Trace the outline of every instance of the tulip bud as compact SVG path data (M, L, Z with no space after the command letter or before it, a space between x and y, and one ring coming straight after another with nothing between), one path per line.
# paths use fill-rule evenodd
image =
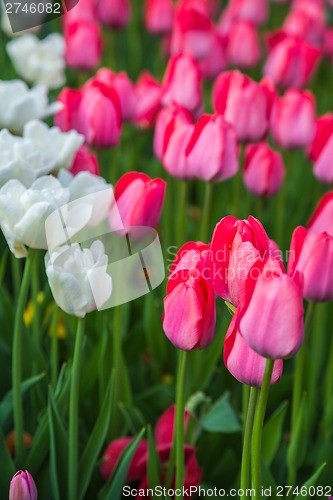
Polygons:
M331 160L333 153L333 114L328 113L317 119L315 132L312 144L309 149L309 156L314 164L314 175L321 181L330 184L333 182L333 164Z
M72 89L65 87L60 93L57 100L62 106L61 110L55 115L55 125L59 127L62 131L66 132L72 129L78 129L77 113L79 108L82 97L82 91L78 90Z
M65 24L64 37L65 35L65 58L68 66L75 69L89 71L95 68L99 64L102 54L102 40L99 26L95 21L82 20L78 20L73 22Z
M103 462L100 468L101 473L106 481L112 474L124 449L133 441L134 438L126 437L116 439L110 443L103 455ZM128 481L135 481L139 480L144 476L146 468L146 462L142 460L148 452L148 444L145 439L141 439L136 449L127 472L127 476L126 477Z
M265 23L267 19L268 15L268 0L258 0L254 3L253 0L231 0L229 3L231 8L235 13L239 19L248 21L254 24L259 25Z
M317 3L312 0L303 0L300 2L294 2L293 6L286 18L283 24L283 30L286 34L298 37L314 45L320 45L323 40L325 29L325 9L323 3Z
M309 233L320 233L325 232L333 237L333 191L327 193L322 197L317 206L314 212L307 225Z
M99 175L99 167L97 159L95 155L89 152L89 150L86 146L82 146L77 152L71 167L70 171L73 175L77 175L80 171L87 171L95 175Z
M226 52L228 61L231 65L243 68L254 68L259 62L261 53L259 37L256 28L252 23L245 21L238 21L233 24L228 35Z
M166 34L170 32L172 28L174 13L174 5L172 0L146 0L145 9L145 24L147 31L148 31L154 34Z
M209 79L214 78L227 66L226 43L225 37L224 37L218 33L217 29L214 29L212 36L211 48L205 57L199 60L199 67L203 78Z
M129 21L131 13L131 6L129 0L99 0L97 3L97 15L99 20L106 26L112 28L121 28L127 25Z
M118 95L120 103L122 118L124 120L131 120L133 116L134 112L135 104L135 91L134 86L130 80L126 72L121 72L117 74L111 70L107 68L100 68L96 74L95 80L99 81L103 83L109 87L113 87L116 91Z
M245 152L244 182L248 190L255 195L265 197L274 196L279 190L283 182L285 175L285 169L281 155L272 149L265 143L262 143L254 145L247 145Z
M290 89L281 97L277 98L273 107L271 118L271 129L274 140L278 145L284 148L288 148L307 147L312 141L315 131L315 122L316 118L315 99L313 94L308 91L301 91L294 89Z
M135 104L133 122L137 125L143 128L151 127L154 124L157 114L161 107L161 85L150 73L145 71L140 76L135 87Z
M11 481L10 485L9 496L9 500L37 500L37 489L33 478L28 471L24 471L20 470L14 475Z

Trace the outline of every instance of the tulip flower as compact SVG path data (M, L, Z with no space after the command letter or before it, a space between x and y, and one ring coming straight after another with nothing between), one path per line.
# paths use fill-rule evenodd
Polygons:
M99 167L97 159L95 155L89 152L88 148L86 146L82 146L77 152L70 168L70 172L74 175L77 175L79 172L86 171L98 176L99 174Z
M198 61L200 70L203 77L207 79L215 78L227 65L226 41L225 37L221 35L215 28L212 34L211 49L204 58L202 58Z
M55 116L55 125L59 127L64 132L68 131L72 129L78 130L78 110L81 102L82 96L82 91L68 88L64 88L59 95L57 99L60 109Z
M208 281L210 278L210 264L209 260L210 254L210 245L199 241L195 242L187 242L179 249L171 266L170 267L169 279L172 279L172 276L182 270L185 270L185 280L187 277L187 270L196 269L198 274L199 274Z
M159 178L151 179L147 174L136 172L129 172L121 177L115 186L115 202L110 211L109 220L111 228L115 230L119 228L119 212L122 222L124 233L129 232L132 226L139 226L156 227L160 217L164 201L166 186L165 181Z
M20 470L21 471L16 472L12 479L10 484L9 495L9 500L37 500L37 489L33 478L29 472Z
M161 85L150 73L145 71L140 76L135 86L135 104L133 116L133 122L137 125L143 128L147 128L152 126L161 107Z
M233 303L237 307L242 297L250 269L271 255L271 245L268 237L263 227L259 221L251 216L246 220L239 220L232 216L225 217L217 224L213 233L211 244L211 270L212 276L211 280L215 290L223 299Z
M35 119L42 119L59 111L61 107L59 102L51 104L48 103L48 92L47 87L43 85L39 85L30 89L27 86L23 81L17 80L0 81L0 129L7 128L12 132L19 135L23 132L23 128L26 123Z
M273 196L278 192L283 182L285 175L285 169L282 157L279 153L270 148L266 143L261 143L254 145L248 145L245 150L245 164L243 176L245 185L250 192L256 196L268 197Z
M268 129L271 109L274 98L274 93L268 81L263 81L260 83L255 82L245 75L236 70L222 73L217 78L213 88L213 107L216 112L223 115L226 121L230 122L235 128L239 141L260 141L266 134Z
M292 87L299 88L306 86L314 72L315 68L320 56L320 50L316 47L299 38L288 35L282 32L278 32L268 37L269 54L264 67L264 74L271 77L276 84L284 88Z
M308 91L302 91L295 89L290 89L281 97L277 98L272 109L271 120L271 129L274 140L278 145L284 148L288 148L307 147L311 142L314 136L315 132L316 108L314 95Z
M286 274L279 259L269 258L261 263L256 262L248 272L239 307L238 328L240 333L250 347L263 357L273 359L282 359L291 357L299 350L303 341L303 314L302 279L297 271L293 278Z
M326 233L333 237L333 191L327 193L322 197L317 206L307 225L308 231L310 233Z
M290 249L290 255L288 265L288 273L292 276L298 272L302 273L304 278L303 295L307 300L317 302L325 302L333 299L333 237L324 232L318 233L308 232L304 227L300 226L295 229L293 234Z
M130 0L100 0L97 4L97 15L100 21L106 26L110 28L122 28L128 24L130 18L131 12L131 7Z
M69 23L65 23L65 28L64 32L65 40L65 58L68 66L75 69L89 71L96 67L99 63L102 55L102 41L100 28L97 22L86 20L79 20Z
M86 314L102 307L110 297L112 292L112 279L107 272L108 257L104 252L104 247L101 241L97 240L92 243L90 248L82 249L79 244L75 243L69 246L67 245L54 249L51 253L48 252L45 257L45 262L46 272L51 290L54 298L59 307L66 312L81 318L85 316Z
M260 25L266 22L268 15L268 0L261 0L254 2L251 0L231 0L229 3L231 9L239 19L248 21L256 25Z
M223 357L225 366L229 371L239 382L252 386L261 387L265 369L266 359L251 349L237 329L238 313L237 310L231 322L225 337L224 344L224 350ZM271 380L271 384L278 382L281 377L283 368L283 360L276 360L274 364Z
M176 103L194 113L198 113L201 109L202 103L201 76L198 64L190 54L184 54L171 57L167 66L164 76L162 86L162 97L161 101L163 106L168 106L169 104Z
M222 181L235 175L238 169L237 148L236 134L233 127L219 115L202 115L196 124L185 152L188 171L191 176L208 181Z
M172 28L174 15L174 5L172 0L146 0L145 7L145 24L147 31L148 31L154 34L166 34L170 32Z
M189 111L176 104L171 105L162 109L159 113L156 121L153 144L155 156L161 161L173 132L179 128L183 123L193 123L193 116Z
M317 178L323 182L330 184L333 182L333 168L331 159L333 152L333 114L328 113L317 119L314 137L309 149L309 156L314 164L314 173Z
M100 470L103 477L106 481L111 476L116 466L123 451L133 440L133 438L127 437L116 439L109 444L103 455L103 461ZM145 458L148 450L148 443L146 439L142 439L139 443L133 456L125 478L129 481L139 481L145 476L146 472L147 464L143 458Z
M311 0L303 0L301 1L295 2L287 17L286 17L282 27L284 32L289 35L296 36L307 41L308 43L320 46L323 40L325 29L325 9L323 3L319 2L314 2Z
M113 87L116 91L118 95L120 103L122 118L124 120L131 120L133 117L135 106L135 89L126 72L121 72L117 74L107 68L99 69L94 78L97 81L99 81L110 87Z
M229 64L243 68L251 68L256 66L260 60L261 50L259 37L256 28L252 23L245 21L239 21L233 24L228 34L226 50L227 59Z

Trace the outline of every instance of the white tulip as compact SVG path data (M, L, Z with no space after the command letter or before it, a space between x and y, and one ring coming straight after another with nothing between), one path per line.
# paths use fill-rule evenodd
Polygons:
M23 130L24 125L28 122L35 119L40 119L55 113L62 108L62 104L58 102L49 105L48 100L48 91L46 86L39 85L30 89L22 80L0 81L0 129L5 128L17 134L21 134Z
M112 292L112 278L107 272L108 258L104 251L103 243L99 240L95 240L90 248L82 249L79 244L75 243L69 246L63 246L54 250L51 254L47 253L45 259L46 272L54 298L59 307L68 313L80 317L84 317L87 313L102 307L110 297Z
M78 150L84 142L84 136L73 130L67 132L63 132L57 127L53 127L49 128L45 123L37 120L34 120L27 123L24 128L23 137L33 141L39 148L48 162L53 162L55 171L62 168L69 169L72 165L75 156Z
M65 49L64 37L58 33L54 33L41 40L36 36L30 33L27 33L8 42L6 48L9 56L18 74L29 83L46 85L50 88L57 88L62 86L65 82L65 77L64 73L65 67L65 61L64 57Z
M68 202L70 195L69 190L61 186L60 182L51 175L41 177L34 182L28 190L19 180L13 179L7 182L0 190L0 225L11 251L19 258L27 255L27 247L42 249L46 249L47 247L45 228L45 221L48 216L62 205Z

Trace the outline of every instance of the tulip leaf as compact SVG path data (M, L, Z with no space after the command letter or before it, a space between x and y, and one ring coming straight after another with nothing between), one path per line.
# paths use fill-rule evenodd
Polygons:
M268 420L265 425L263 431L262 455L265 461L268 466L272 463L278 449L281 440L283 425L286 412L288 405L288 401L284 401Z
M149 487L153 489L158 486L162 484L161 481L161 466L159 456L157 452L154 437L151 427L152 426L148 426L147 432L148 432L148 480Z
M143 428L140 432L130 443L124 450L122 453L115 470L111 478L107 482L100 492L99 497L100 500L117 500L121 499L122 495L122 490L126 480L126 476L132 459L137 448L145 432Z
M6 269L7 262L8 258L9 252L8 248L5 248L5 249L3 252L0 263L0 284L2 284L4 276Z
M0 427L3 429L9 427L11 423L13 416L13 391L11 390L7 392L0 405ZM45 377L45 373L40 373L40 374L33 376L22 382L21 387L21 391L24 395L30 388L36 384Z
M321 464L311 477L299 488L299 491L302 491L302 488L306 491L311 487L316 486L318 480L324 468L326 467L327 463L325 462ZM310 498L310 495L307 495L303 496L302 494L302 498ZM298 500L299 496L295 496L293 500Z
M235 411L231 405L229 399L230 393L226 392L219 398L211 408L201 419L201 424L204 429L209 432L232 433L241 431L241 427L239 419Z
M10 482L12 478L16 471L13 461L10 455L7 447L5 441L5 440L0 427L0 462L1 466L0 483L0 491L3 493L8 491Z
M130 433L135 434L145 425L145 421L140 411L136 408L120 402L118 405L126 421Z
M66 495L68 460L68 437L55 402L54 397L50 389L49 394L48 414L49 420L50 448L50 479L53 495L56 500L64 499Z
M115 377L113 372L109 382L101 409L97 420L91 435L79 463L80 478L78 498L81 499L84 495L88 486L99 455L107 434L108 429L110 424Z

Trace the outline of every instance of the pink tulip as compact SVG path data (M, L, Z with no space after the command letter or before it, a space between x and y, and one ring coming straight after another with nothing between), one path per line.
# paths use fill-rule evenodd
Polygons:
M224 344L224 350L223 357L225 366L234 377L240 382L247 385L260 387L263 380L266 362L266 359L258 354L252 349L251 349L237 329L238 312L237 310L231 322L225 337ZM283 368L283 360L276 360L274 364L271 380L271 384L278 382L281 377Z
M199 241L195 242L190 241L186 243L179 249L171 266L170 265L169 278L170 280L174 275L179 280L179 276L177 273L184 270L184 280L186 280L188 275L188 270L196 270L197 274L209 281L210 279L210 245Z
M172 103L176 103L186 108L194 113L198 113L201 109L202 103L201 76L198 64L190 54L183 54L181 55L171 57L167 66L164 76L162 86L163 91L162 96L162 105L167 106Z
M246 220L239 220L235 217L231 216L226 216L217 224L213 233L211 244L211 280L216 293L224 299L232 303L237 307L241 299L249 271L256 263L257 265L271 255L271 246L270 241L262 225L258 220L251 216Z
M77 152L72 165L70 171L73 175L77 175L80 171L87 171L95 175L99 175L99 167L97 159L95 155L89 152L88 146L82 146Z
M307 227L309 233L320 233L325 232L333 237L333 191L327 193L322 197L308 223Z
M145 9L145 24L147 31L148 31L154 34L165 34L170 33L172 28L174 15L174 5L172 0L146 0Z
M135 124L143 128L147 128L152 126L161 107L161 98L162 92L161 85L150 73L145 71L140 76L135 87L135 103L133 121Z
M300 2L296 2L285 20L283 26L283 30L286 34L299 37L314 45L320 45L323 39L325 30L325 9L322 3L317 3L312 0L303 0Z
M274 80L275 84L285 88L292 87L301 88L307 85L314 72L321 53L319 49L300 38L292 36L282 32L278 32L268 37L269 53L267 60L264 67L264 74L269 76Z
M159 178L151 179L147 174L136 172L130 172L123 175L116 184L114 193L116 205L111 207L109 219L111 227L115 230L119 228L118 210L121 218L125 233L129 233L131 226L141 226L156 227L158 223L162 210L165 195L166 185L165 181Z
M248 272L239 309L238 329L240 333L250 347L263 357L273 359L283 359L293 356L301 346L303 339L303 309L302 284L301 277L297 272L293 279L285 273L280 260L269 258L265 262L257 263Z
M64 32L66 49L65 50L65 57L67 65L72 68L80 70L85 70L89 71L95 68L99 64L102 54L102 40L99 25L93 21L79 20L70 23L66 23Z
M333 299L333 237L324 232L319 233L308 232L304 227L300 226L295 229L293 235L290 250L290 256L288 264L288 273L292 276L298 272L303 273L304 282L303 295L308 301L323 302Z
M62 131L66 132L72 129L78 129L78 124L77 115L79 107L81 102L82 96L82 91L80 90L71 89L66 87L60 93L57 99L57 101L61 103L63 107L55 116L55 125L61 129Z
M333 165L332 161L333 149L333 114L328 113L317 119L313 141L309 149L309 156L314 164L314 173L317 178L323 182L330 184L333 182Z
M89 81L82 89L82 97L77 114L77 130L84 135L88 144L101 148L115 146L119 141L121 130L121 114L120 103L118 95L114 88L109 87L97 80L94 79Z
M203 78L210 79L214 78L227 66L226 43L226 39L215 29L212 36L212 44L211 49L206 56L198 61L200 70Z
M247 76L236 70L227 72L221 73L217 79L213 88L213 106L215 111L220 114L235 127L238 139L241 141L259 141L266 135L268 128L270 115L274 93L268 81L264 81L260 83L255 82Z
M243 176L245 185L250 192L257 196L267 197L274 196L279 190L283 182L285 175L285 169L282 157L279 153L270 148L266 143L261 143L254 145L247 145L245 152L245 166Z
M118 95L120 103L121 108L122 120L131 120L134 114L135 104L135 89L125 70L117 74L111 70L107 68L102 68L97 71L94 79L101 82L110 87L113 87L116 91Z
M71 0L65 0L65 4L67 8L67 10L63 18L64 20L64 26L66 30L66 25L78 21L82 21L97 22L97 8L95 0L79 0L73 8L71 8Z
M241 20L233 24L228 34L227 43L227 59L231 65L243 68L253 68L259 63L261 54L260 42L256 27L250 22Z
M35 483L32 477L28 471L19 470L13 477L10 484L9 496L9 500L37 500L37 491Z
M101 474L106 481L112 474L124 449L132 442L133 438L127 437L123 437L115 440L110 443L103 455L103 462L100 468ZM141 439L131 461L126 477L128 481L135 481L140 480L146 474L147 464L146 462L142 460L146 455L148 448L147 440Z
M98 0L97 5L97 14L100 21L106 26L113 28L121 28L127 25L129 21L131 13L131 6L129 0Z
M229 3L230 7L236 14L238 19L245 20L257 25L265 23L268 17L268 0L256 0L255 2L252 0L231 0Z
M194 130L185 152L188 165L188 170L193 177L208 181L221 181L231 177L237 173L238 167L236 134L232 126L219 115L202 115L195 126Z
M307 147L311 142L314 136L315 131L316 107L314 95L309 91L305 91L294 89L289 89L283 96L276 99L272 112L271 119L271 129L274 140L277 144L285 148Z

